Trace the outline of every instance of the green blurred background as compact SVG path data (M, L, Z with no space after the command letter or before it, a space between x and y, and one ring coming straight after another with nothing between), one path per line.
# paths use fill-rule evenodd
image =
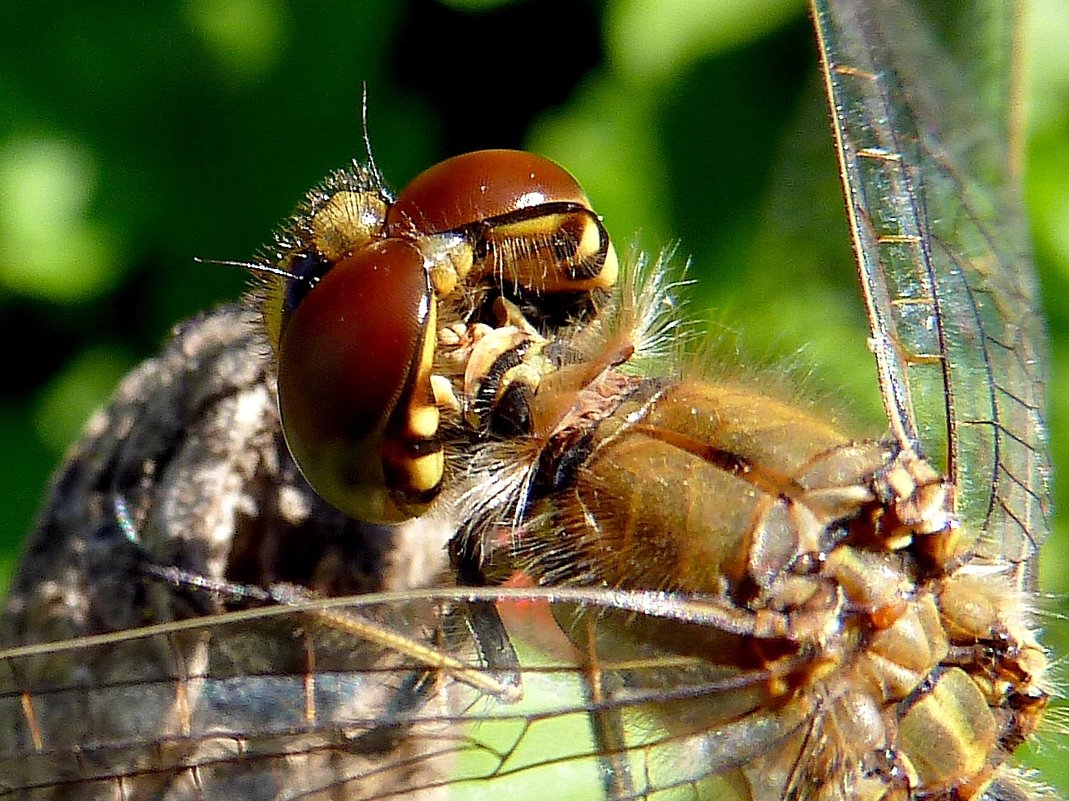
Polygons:
M379 166L395 188L443 156L482 147L528 147L554 157L578 175L622 250L679 243L679 254L694 256L692 313L743 360L766 364L786 359L816 392L850 397L855 411L878 431L881 412L850 255L810 27L801 0L636 0L513 2L188 0L184 2L4 4L0 12L0 340L5 346L5 379L0 385L0 587L6 581L53 469L93 408L105 402L120 376L157 347L172 323L242 292L245 276L223 267L195 264L192 257L246 259L322 175L360 154L360 82L368 83L370 133ZM1069 16L1061 0L1041 0L1030 7L1025 42L1029 105L1027 194L1053 344L1051 426L1056 464L1069 462L1065 432L1069 317L1069 193L1065 188L1069 151ZM1065 608L1067 537L1060 519L1043 565L1050 609ZM1069 789L1069 769L1057 776L1058 737L1050 733L1038 758L1045 776ZM1069 654L1064 625L1051 614L1049 642Z

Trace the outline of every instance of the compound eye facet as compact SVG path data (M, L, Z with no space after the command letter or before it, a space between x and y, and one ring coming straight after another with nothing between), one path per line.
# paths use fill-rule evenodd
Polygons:
M429 413L429 363L433 353L434 304L421 253L412 242L389 238L372 244L337 262L294 308L281 336L278 365L278 393L284 436L296 463L313 488L330 503L355 518L369 522L393 522L420 513L433 497L441 478L441 452L436 442L437 410Z
M570 203L590 209L589 200L577 182L566 170L547 158L523 151L505 150L484 150L457 156L441 162L419 174L405 187L387 213L387 229L390 235L433 234L448 231L522 209L553 203Z

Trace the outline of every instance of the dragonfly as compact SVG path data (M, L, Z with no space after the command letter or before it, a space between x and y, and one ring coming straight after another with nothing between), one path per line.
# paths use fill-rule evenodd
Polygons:
M993 798L1043 797L1009 765L1009 753L1032 734L1046 701L1044 652L1034 640L1027 602L1049 513L1043 411L1043 336L1013 182L1005 175L1004 140L987 141L968 110L936 101L969 93L948 91L923 38L902 43L900 33L921 29L900 4L815 3L813 9L854 245L891 434L883 440L853 441L807 411L761 394L762 424L799 439L785 453L836 454L826 470L768 469L783 457L690 420L693 409L741 420L758 398L753 389L651 371L675 322L671 283L657 258L621 281L603 316L543 333L571 356L551 365L535 398L620 397L613 408L582 407L595 429L560 419L559 404L534 402L530 410L566 436L544 472L544 447L507 437L458 445L463 474L431 509L399 525L360 524L313 494L282 442L270 361L246 311L221 310L184 326L163 352L128 380L57 479L55 501L24 561L5 622L0 798L309 798L478 797L479 793L594 797ZM670 584L650 557L609 557L582 530L589 519L608 537L627 537L626 523L658 535L677 522L685 534L704 524L668 514L673 506L713 510L679 485L708 477L678 468L680 451L746 485L762 509L823 512L826 519L792 529L816 540L805 547L746 523L689 560L688 580ZM462 527L478 530L466 549L453 544ZM634 341L634 354L610 345L621 331ZM508 588L514 570L539 586ZM659 489L656 466L680 482ZM519 603L535 604L529 619L509 611ZM128 514L113 513L117 493L129 501ZM634 451L639 469L620 478ZM678 547L665 537L658 557Z

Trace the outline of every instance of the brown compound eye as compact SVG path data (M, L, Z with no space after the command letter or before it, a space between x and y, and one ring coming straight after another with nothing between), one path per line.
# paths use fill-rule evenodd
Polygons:
M325 500L355 518L369 522L395 522L422 513L437 493L445 462L437 439L438 415L430 387L430 371L433 355L435 306L422 255L412 241L386 238L338 261L296 305L281 336L278 365L279 404L286 443L303 475Z
M544 157L522 151L486 150L457 156L433 166L412 180L387 212L387 235L413 237L463 231L470 240L475 264L467 281L493 278L534 293L581 292L612 287L618 272L617 258L609 237L577 181L560 166Z
M448 231L522 209L560 202L590 208L589 200L575 179L555 162L533 153L501 149L478 151L464 154L442 161L419 174L404 189L387 212L387 230L392 235L397 235L399 227L407 224L422 233L430 234Z

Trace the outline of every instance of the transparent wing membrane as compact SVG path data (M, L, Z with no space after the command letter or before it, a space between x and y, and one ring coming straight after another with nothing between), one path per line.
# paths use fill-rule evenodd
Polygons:
M976 101L992 97L1005 98L1008 75L974 75L961 64L979 60L963 55L959 62L935 37L935 29L906 4L879 1L871 3L815 3L815 14L854 243L886 405L895 436L945 468L957 489L957 507L962 521L972 528L978 553L1024 565L1032 560L1049 531L1049 461L1044 420L1046 345L1016 174L1012 175L1007 119L982 117ZM1003 3L989 15L1003 33L996 54L1009 50L1012 6ZM980 29L963 33L985 38Z
M387 798L429 792L444 782L460 785L493 779L496 785L522 787L560 773L596 794L604 755L595 745L588 718L594 712L578 660L524 652L524 700L504 702L484 690L495 674L480 673L480 689L472 688L468 674L429 668L426 661L397 651L381 650L321 623L320 616L387 619L424 614L429 600L465 604L461 594L425 591L413 594L371 595L289 607L270 607L60 643L13 649L3 652L0 715L5 727L0 798L232 798L240 789L246 798ZM623 663L604 662L602 672L629 674L636 687L601 698L599 708L626 715L627 745L620 756L632 764L639 794L690 786L767 750L797 729L812 710L805 700L776 713L763 710L746 694L769 678L765 673L705 676L697 659L652 654ZM711 704L717 697L727 709L724 728L714 734L681 717L670 726L664 718L665 705ZM562 592L485 590L481 596L546 602ZM260 776L259 785L243 789L242 772ZM477 665L470 649L449 655ZM663 686L666 673L675 679L670 691Z

